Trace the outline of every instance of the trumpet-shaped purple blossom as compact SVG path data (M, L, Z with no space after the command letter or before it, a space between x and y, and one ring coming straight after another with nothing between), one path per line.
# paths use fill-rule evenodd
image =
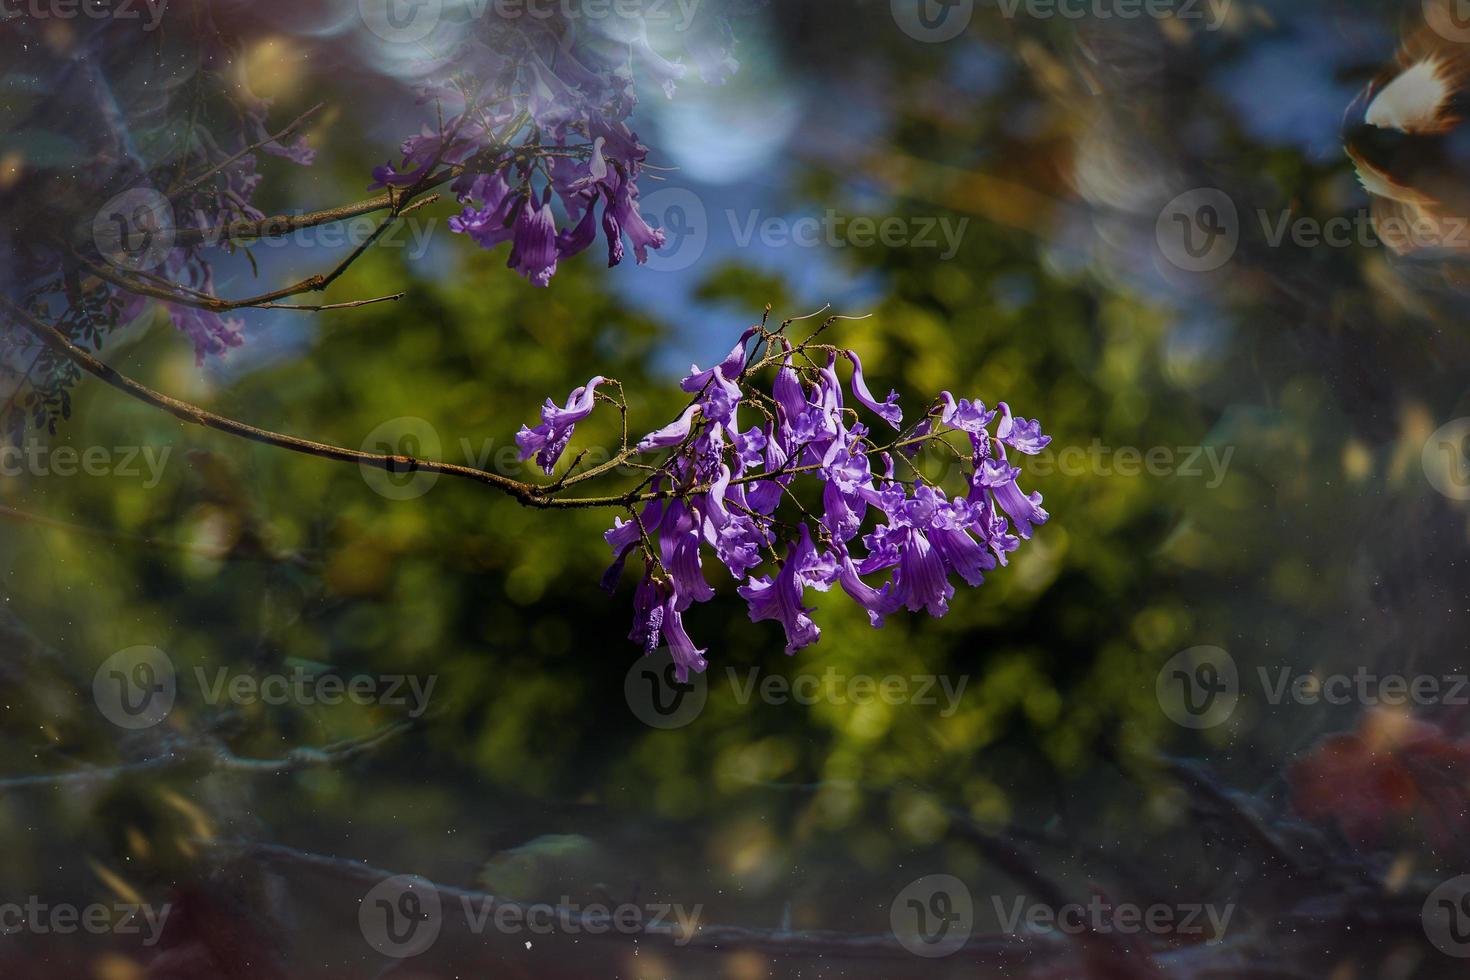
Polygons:
M603 583L613 590L630 556L641 553L646 568L634 595L635 621L631 637L649 649L668 644L681 677L705 669L707 651L694 645L684 627L684 614L717 594L703 561L708 552L736 582L752 621L779 623L788 655L814 643L822 636L809 595L836 587L865 610L874 628L902 609L943 617L954 599L957 581L977 587L1049 518L1038 493L1027 493L1017 484L1022 471L1007 459L1007 449L1032 455L1049 444L1037 421L1016 416L1004 401L996 409L942 392L922 419L904 430L895 392L881 402L871 396L856 353L822 346L826 362L813 361L807 349L792 347L778 332L756 327L746 333L725 359L710 369L692 368L679 387L693 398L674 421L641 439L626 455L672 450L643 486L641 509L617 520L605 536L614 556ZM574 424L590 411L596 378L559 409L548 401L541 426L518 437L524 451L548 452L552 464L565 448ZM948 441L949 453L964 463L962 492L951 496L909 461L919 443ZM859 410L846 406L846 396L899 433L878 442ZM751 366L775 370L769 393L760 392L751 381ZM844 387L836 368L840 357L854 365L850 383ZM761 418L742 428L741 411Z
M542 423L534 428L523 426L516 436L521 461L529 460L534 454L538 463L547 474L551 474L575 431L576 424L589 416L595 407L595 391L606 379L599 376L592 379L586 385L573 390L564 407L559 407L549 398L541 410Z

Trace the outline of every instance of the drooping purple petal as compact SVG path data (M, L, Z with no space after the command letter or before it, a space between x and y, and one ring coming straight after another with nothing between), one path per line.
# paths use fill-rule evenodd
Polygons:
M638 452L648 452L656 449L667 448L677 445L687 439L692 429L694 418L700 411L699 405L690 405L678 419L666 426L647 435L637 444Z
M512 249L507 264L518 272L534 285L545 288L556 271L558 262L557 231L554 216L548 202L538 206L529 198L522 207L515 224Z
M900 428L902 423L902 412L897 403L899 397L896 391L891 391L885 401L880 403L872 395L865 381L862 364L856 352L848 350L844 353L853 365L852 390L855 397L859 402L889 423L895 429Z

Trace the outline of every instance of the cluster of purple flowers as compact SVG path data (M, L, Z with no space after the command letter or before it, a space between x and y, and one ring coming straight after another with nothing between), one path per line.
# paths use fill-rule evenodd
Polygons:
M114 273L184 297L213 294L213 277L206 254L224 223L265 217L252 203L260 184L257 155L264 153L310 166L315 154L302 137L274 140L266 124L272 103L251 93L234 52L198 5L180 15L182 44L162 52L132 25L104 19L83 23L66 44L42 29L45 22L22 17L7 21L0 31L11 59L1 79L16 93L17 147L70 146L70 157L47 152L20 158L19 177L0 189L0 207L9 219L0 228L0 285L11 299L58 314L63 326L86 336L99 330L98 313L108 310L111 322L126 323L141 314L154 300L118 285L92 278L87 263L105 270L116 260L82 236L65 240L57 230L90 229L93 217L123 221L126 243L188 240L142 266L113 269ZM241 345L241 321L185 302L162 304L173 325L192 340L198 361ZM107 205L133 194L117 214L107 214ZM144 193L154 204L144 207L137 204Z
M646 568L635 593L635 623L630 638L650 651L667 644L681 679L706 668L705 650L691 640L682 621L687 609L716 595L703 573L704 554L710 551L738 582L753 621L774 620L783 627L788 655L817 641L821 633L804 598L808 589L825 592L837 585L865 609L874 627L901 608L943 617L954 594L952 575L975 587L1048 518L1039 493L1023 493L1008 451L1034 456L1050 442L1037 421L1016 416L1004 401L993 408L943 392L920 421L905 431L896 392L880 401L871 394L857 353L827 345L791 344L777 332L758 327L747 332L722 363L708 370L692 369L680 387L696 397L675 421L638 441L624 456L671 450L647 479L628 520L618 519L605 536L615 556L603 583L611 591L631 554L641 550ZM516 439L523 455L551 474L575 430L595 406L600 377L575 390L563 407L547 400L538 427L523 427ZM920 446L944 440L963 462L965 493L951 498L913 463ZM896 433L885 443L878 442L846 395ZM777 369L769 394L749 383L751 377L767 366ZM742 428L741 409L761 415L761 420ZM852 368L846 387L838 370L845 360Z
M374 186L411 186L442 163L464 168L452 188L465 209L449 226L488 250L510 241L509 265L536 286L547 287L560 262L591 247L601 233L607 243L609 267L623 261L627 239L639 264L664 243L664 232L651 227L640 212L638 179L649 152L627 122L638 101L634 77L646 73L670 96L687 71L683 62L670 61L652 47L643 17L610 16L594 19L496 23L488 20L482 35L462 44L449 60L456 70L453 80L433 86L428 95L451 112L438 131L426 130L402 142L402 163L376 168ZM727 19L707 3L684 33L685 48L707 83L721 84L739 66L730 53L734 41Z
M244 321L216 310L211 250L235 245L220 236L226 224L266 217L255 205L261 153L309 165L315 154L301 134L274 140L266 122L270 104L250 92L232 36L258 29L245 5L190 1L168 48L149 46L148 36L117 22L90 21L64 46L26 17L0 25L0 35L16 56L0 77L27 97L11 109L18 122L17 146L75 146L75 162L52 167L44 154L15 168L21 178L0 185L0 289L12 300L49 315L69 336L90 338L136 318L159 301L176 328L191 340L199 363L243 344ZM559 262L605 238L611 266L630 248L640 264L664 238L640 213L638 179L649 153L628 123L638 100L634 80L671 94L692 67L709 83L721 83L736 70L727 6L750 0L708 0L689 9L688 22L654 35L681 39L685 55L670 61L649 40L649 13L570 0L547 17L476 16L423 77L437 125L402 143L403 162L375 169L375 186L430 186L456 174L452 189L465 209L450 225L487 249L510 242L510 265L538 286L547 286ZM126 242L169 242L146 262L124 263L75 229L84 229L123 193L153 195L154 208L126 207Z

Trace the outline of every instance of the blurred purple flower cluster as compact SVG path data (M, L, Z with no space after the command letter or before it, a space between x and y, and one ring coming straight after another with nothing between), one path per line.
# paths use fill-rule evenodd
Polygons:
M710 551L738 582L753 621L775 620L784 630L788 655L818 640L821 633L805 600L808 588L824 593L836 585L865 609L875 628L900 608L943 616L954 593L953 576L976 587L1048 518L1039 493L1024 493L1008 452L1034 456L1050 442L1037 421L1017 417L1003 401L993 408L942 392L922 419L905 431L896 393L875 399L855 351L809 342L793 345L779 332L761 327L748 330L724 361L709 370L692 369L680 386L695 398L676 420L626 448L622 458L669 450L664 462L651 467L635 496L642 505L605 534L615 557L603 584L613 590L633 552L642 552L645 573L635 592L635 619L631 638L649 650L667 644L681 679L706 668L705 649L696 646L684 627L683 614L716 594L703 573L704 554ZM564 407L548 399L537 427L523 427L517 437L522 460L534 458L550 475L580 423L592 413L605 378L597 377L572 392ZM919 449L941 441L961 464L964 493L951 497L914 462ZM879 442L848 397L894 433ZM775 371L769 393L751 380L767 367ZM746 427L739 421L742 409L761 418ZM846 386L840 375L844 361L851 369ZM876 585L863 576L884 575Z
M607 16L503 21L487 17L445 58L454 75L427 88L424 98L447 114L442 124L403 141L401 162L375 168L373 186L411 187L443 164L464 168L452 188L465 209L449 226L487 249L511 242L508 264L536 286L548 286L559 262L590 248L601 232L607 244L609 267L623 261L626 240L640 264L665 241L663 232L650 226L640 212L638 179L649 153L628 121L638 101L636 80L651 80L670 97L688 69L681 61L669 61L650 44L647 17L608 12ZM736 70L730 24L714 3L695 6L692 20L680 29L684 47L705 82L719 85Z
M273 38L275 5L178 0L168 8L168 30L152 34L125 20L86 19L59 31L26 16L0 20L0 39L11 54L0 75L13 99L0 109L13 144L0 185L0 292L93 347L107 331L136 319L157 302L191 343L199 363L243 344L245 325L234 310L269 304L272 294L228 300L215 293L215 269L222 251L248 250L253 236L278 237L284 233L230 226L266 218L254 202L262 182L262 154L309 166L316 154L300 131L315 117L267 124L270 102L253 94L247 76L252 42ZM708 82L720 83L736 69L725 5L747 0L642 7L568 0L535 16L512 16L493 4L450 31L455 43L433 55L421 104L434 125L402 143L403 161L374 170L375 185L424 191L449 181L464 210L450 225L485 248L510 243L510 265L536 285L547 286L559 262L606 238L610 265L618 265L629 246L640 263L664 238L640 214L638 180L649 152L628 123L638 100L635 81L670 94L691 66ZM27 339L0 333L0 363L57 389L35 404L65 405L63 378L48 379ZM344 51L317 40L324 64L339 61ZM656 52L650 32L662 47L683 46L677 61Z
M138 281L181 297L163 305L174 326L192 340L198 361L241 344L242 323L191 301L213 292L213 277L205 253L228 222L266 217L252 204L262 179L257 170L259 153L310 166L316 154L301 137L274 139L266 124L272 103L249 90L237 51L210 25L203 7L179 5L179 26L167 45L155 43L129 22L85 21L72 33L44 30L45 22L18 16L0 24L0 36L10 57L0 80L13 95L6 127L15 142L14 177L0 186L0 263L6 296L58 316L70 333L87 338L142 314L153 299L118 284L117 280ZM98 241L100 237L114 236L113 249Z

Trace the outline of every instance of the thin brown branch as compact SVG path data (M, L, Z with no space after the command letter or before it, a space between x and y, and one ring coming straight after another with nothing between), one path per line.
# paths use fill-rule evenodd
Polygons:
M270 143L277 142L290 135L327 104L323 102L313 106L277 133L248 146L204 172L169 192L168 197L173 200L202 184L245 156Z

